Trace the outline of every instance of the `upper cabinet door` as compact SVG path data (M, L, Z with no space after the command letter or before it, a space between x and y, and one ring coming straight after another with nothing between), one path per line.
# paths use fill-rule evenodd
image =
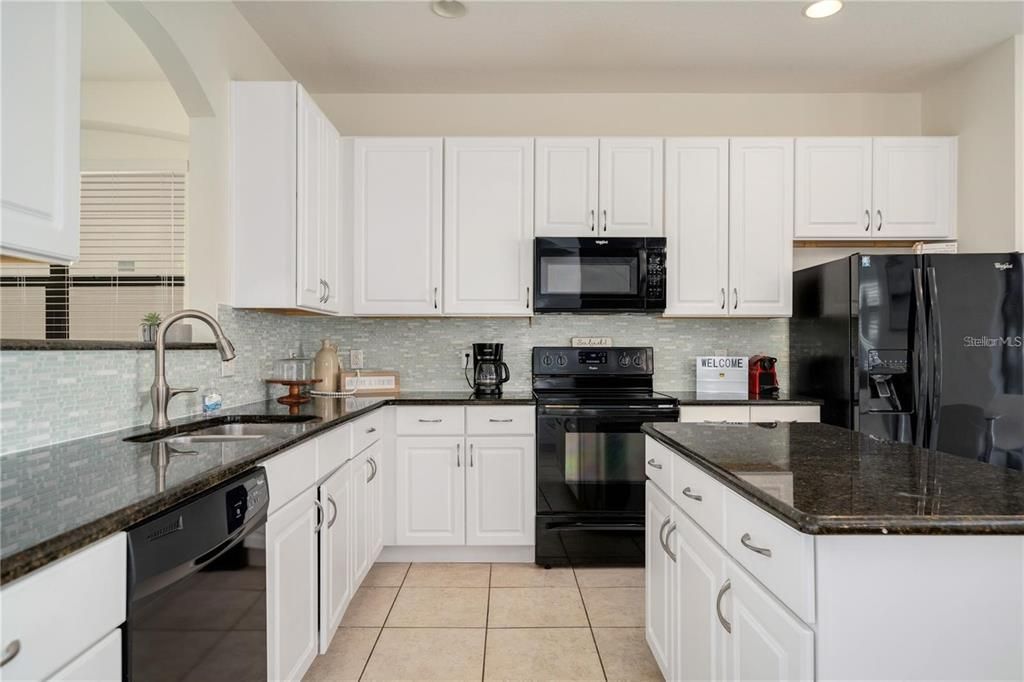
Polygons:
M730 268L730 290L727 304L729 315L790 317L792 309L792 259L794 187L794 146L792 138L735 138L730 141Z
M666 140L665 179L665 232L667 240L667 288L666 315L727 315L728 260L729 141L725 138L676 138Z
M2 128L2 201L0 254L62 264L79 258L79 172L81 40L81 5L73 2L5 2L0 5L0 23L2 27Z
M322 258L327 244L323 243L327 204L325 200L326 186L327 137L323 119L316 105L305 91L299 88L297 99L297 198L296 227L297 305L320 310L324 306L326 290L322 270Z
M532 311L530 288L532 281L533 196L533 140L529 138L447 138L445 142L444 229L444 314L528 316Z
M353 306L355 314L432 316L441 314L442 210L442 140L438 138L364 138L355 140L353 216L354 230L354 263Z
M663 156L664 142L662 138L608 138L600 140L600 200L597 230L600 236L661 236L663 232Z
M577 237L596 236L598 205L598 187L599 143L597 138L536 138L536 194L535 215L536 235L547 237Z
M800 138L796 140L795 235L796 239L861 239L871 236L873 223L871 198L872 192L872 138L837 138Z
M342 207L341 203L342 185L342 139L324 115L323 122L322 166L323 171L321 209L323 219L320 224L320 234L318 240L321 245L319 271L325 286L324 302L320 305L320 309L333 313L341 313L341 301L346 289L340 281L340 246L342 226Z
M874 180L873 184L874 214L874 231L879 238L912 238L933 239L956 238L956 214L957 138L928 137L894 138L874 138Z

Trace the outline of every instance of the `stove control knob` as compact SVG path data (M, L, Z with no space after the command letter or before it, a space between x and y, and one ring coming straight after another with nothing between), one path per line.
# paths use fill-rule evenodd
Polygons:
M632 359L633 365L639 368L645 368L645 359L644 354L640 353L636 353Z
M557 357L557 362L558 366L562 367L566 366L568 361L566 355L560 353Z
M542 365L548 367L552 366L554 360L551 354L544 354L541 359Z
M618 356L618 362L619 366L624 368L628 367L631 363L631 359L628 355L623 353Z

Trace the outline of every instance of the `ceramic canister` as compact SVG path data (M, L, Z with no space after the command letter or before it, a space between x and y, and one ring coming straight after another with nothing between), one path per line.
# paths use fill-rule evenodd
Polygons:
M313 378L320 379L320 382L314 385L313 390L332 392L338 391L340 375L340 362L337 352L337 347L328 339L323 339L321 348L316 354L314 359Z

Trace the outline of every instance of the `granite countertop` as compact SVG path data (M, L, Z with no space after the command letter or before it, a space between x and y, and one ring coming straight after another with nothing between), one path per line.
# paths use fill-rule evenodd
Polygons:
M643 425L643 432L675 451L748 500L805 534L1024 534L1024 474L957 456L917 448L911 445L879 440L846 429L817 423L743 424L704 424L660 423Z
M402 392L395 396L373 396L342 398L317 398L301 407L295 418L309 420L283 423L279 433L248 441L190 444L185 452L177 452L158 442L127 442L123 439L150 433L148 427L136 427L5 455L0 460L0 584L6 583L100 539L131 526L252 467L272 455L320 433L386 405L527 405L535 403L531 392L509 393L492 397L478 397L467 391L437 391L429 392ZM252 417L273 421L291 418L288 407L270 400L221 410L207 419L197 414L172 421L167 435L200 422L210 425Z
M748 394L712 393L693 391L663 391L664 394L675 398L680 406L693 405L736 405L759 404L798 405L817 406L822 404L821 400L793 395L784 390L775 397L762 397Z

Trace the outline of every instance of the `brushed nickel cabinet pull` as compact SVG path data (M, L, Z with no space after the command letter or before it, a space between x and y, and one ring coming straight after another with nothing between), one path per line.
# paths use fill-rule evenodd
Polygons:
M648 460L647 464L653 468L659 470L663 468L662 464L657 463L653 458Z
M327 524L328 529L332 528L337 519L338 513L338 509L335 501L332 496L328 493L327 500L333 511L333 514Z
M607 209L602 209L603 223L603 231L606 232L608 231Z
M673 562L677 562L677 555L669 549L667 544L669 536L676 530L678 524L672 523L667 529L664 534L664 540L662 545L664 550L669 557Z
M456 445L456 462L457 468L461 467L461 462L460 455L461 449L461 445L460 443Z
M869 210L865 209L866 222L864 230L866 232L870 231L871 221L871 216Z
M726 310L727 299L726 292L725 288L721 288L721 307L720 305L721 310Z
M494 423L510 423L514 421L514 420L510 418L504 419L489 418L489 422Z
M696 494L692 492L689 486L682 490L683 495L688 498L696 501L701 502L703 498L702 495Z
M878 220L878 224L877 231L881 231L881 230L883 226L883 219L881 210L879 209L877 212Z
M426 419L420 418L417 420L421 423L440 423L444 420L440 418L430 419Z
M314 532L315 534L319 534L322 527L326 518L325 510L319 500L313 500L317 510L317 516L318 520Z
M474 467L474 444L470 442L469 447L469 467Z
M772 551L769 549L756 546L751 543L751 535L748 533L744 533L741 538L741 543L745 548L769 558L772 556Z
M733 308L734 310L738 309L738 289L733 287L734 304Z
M21 645L19 639L15 639L4 648L2 659L0 659L0 667L4 666L16 657L20 652Z
M591 208L590 213L590 227L592 232L595 231L596 227L595 214L595 210Z
M718 619L720 623L727 633L731 633L731 624L725 619L721 610L721 603L725 594L731 587L731 581L727 579L720 589L717 596L716 603L716 611Z

